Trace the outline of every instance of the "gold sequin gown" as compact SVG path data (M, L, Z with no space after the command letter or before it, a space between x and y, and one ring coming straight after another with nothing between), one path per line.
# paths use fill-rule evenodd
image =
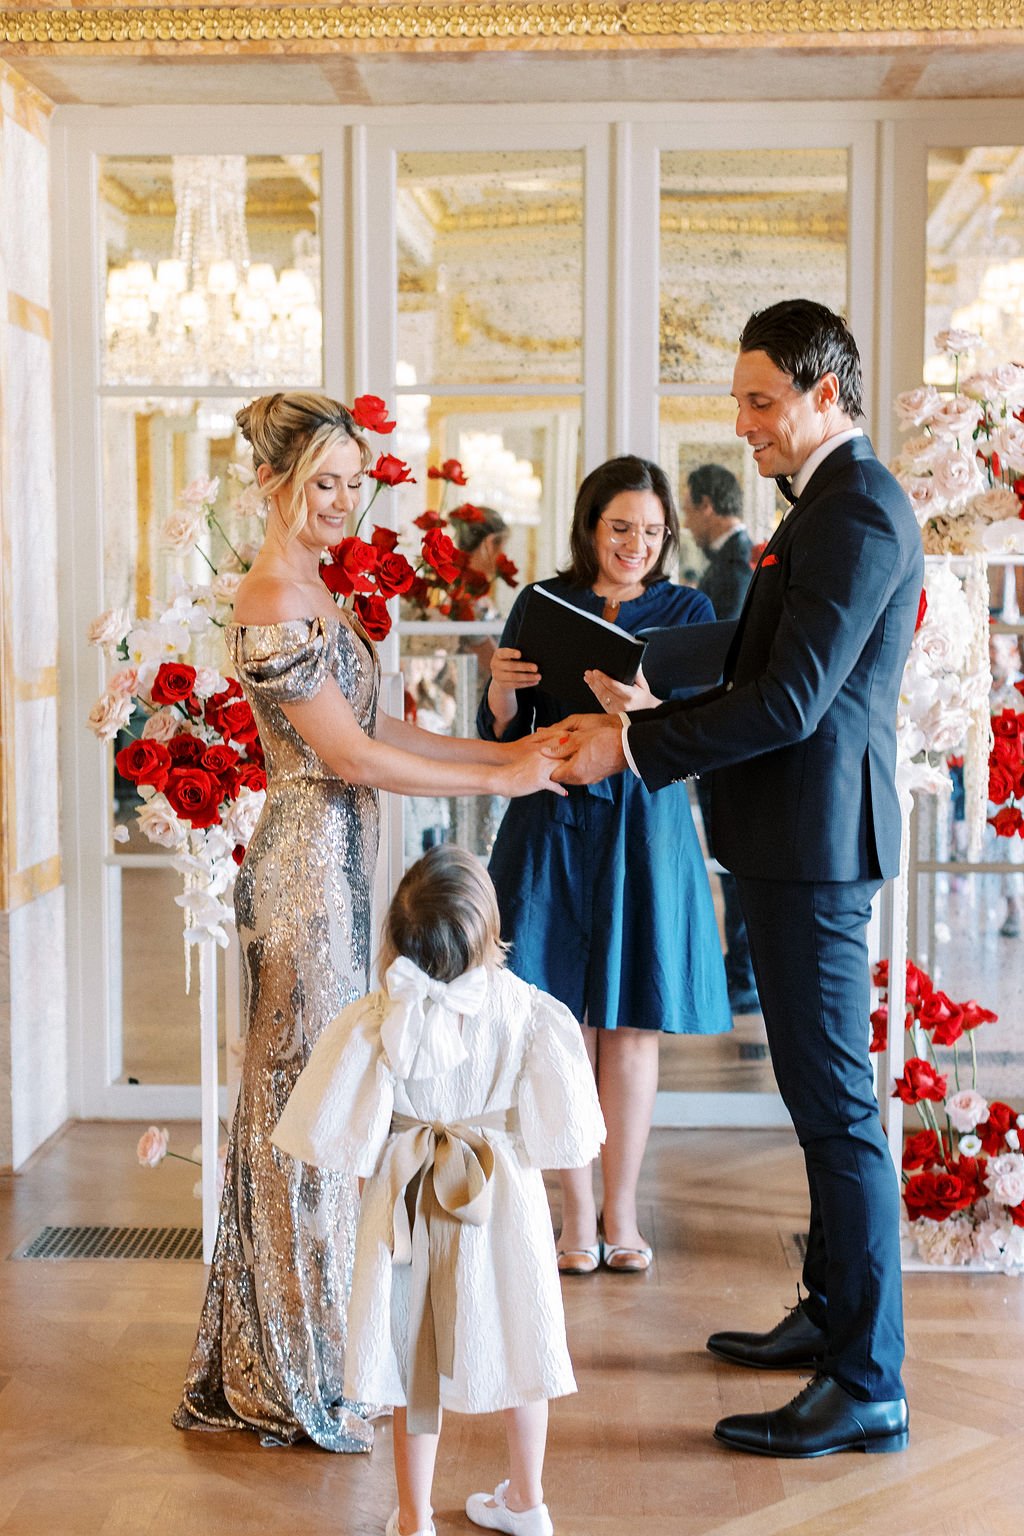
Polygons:
M374 649L341 616L263 626L228 626L224 637L258 726L268 773L267 801L237 879L234 896L248 1011L245 1061L227 1156L217 1240L198 1334L175 1423L178 1428L251 1428L271 1444L309 1438L330 1451L366 1451L373 1441L366 1407L343 1400L345 1322L358 1204L357 1187L352 1177L299 1164L271 1146L270 1136L315 1042L328 1021L367 990L371 935L371 890L378 838L378 793L337 778L291 727L280 705L310 698L333 676L363 729L374 734L380 668Z

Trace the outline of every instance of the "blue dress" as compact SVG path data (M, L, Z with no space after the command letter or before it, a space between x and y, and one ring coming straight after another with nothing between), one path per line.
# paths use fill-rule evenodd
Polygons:
M600 1028L633 1027L676 1033L710 1034L730 1030L731 1020L722 956L710 889L685 784L671 785L652 795L629 769L596 785L570 788L566 799L545 791L510 802L494 844L489 869L497 890L504 939L511 944L510 969L562 1001L576 1017ZM715 614L706 595L664 580L651 585L639 598L623 603L616 623L630 633L652 626L710 622ZM568 716L573 711L540 687L518 691L518 711L501 739L511 741ZM605 599L554 577L539 584L559 597L599 617ZM478 731L484 739L495 740L494 719L485 694L478 715ZM516 634L525 589L510 612L505 634Z

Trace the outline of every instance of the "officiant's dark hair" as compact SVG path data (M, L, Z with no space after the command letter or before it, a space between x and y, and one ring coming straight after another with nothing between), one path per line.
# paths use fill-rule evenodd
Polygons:
M854 419L863 415L861 361L856 343L844 319L820 303L804 299L794 299L780 302L751 314L738 340L741 352L763 351L777 368L789 375L799 392L806 393L827 373L834 373L839 383L839 403L844 412Z
M500 918L494 886L485 867L477 857L453 844L437 844L408 869L398 885L383 924L377 967L381 978L399 954L406 957L435 980L449 982L478 965L501 966L507 947L500 938Z
M607 461L590 472L581 483L576 499L570 535L570 562L558 575L572 586L591 588L599 573L595 544L595 526L607 506L619 493L633 491L651 491L661 503L669 536L663 539L657 562L643 579L644 587L666 578L665 565L679 538L678 516L669 480L657 463L632 455L624 455Z

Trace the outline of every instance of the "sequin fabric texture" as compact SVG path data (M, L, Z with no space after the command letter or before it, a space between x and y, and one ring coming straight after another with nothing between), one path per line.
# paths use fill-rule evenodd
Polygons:
M229 626L224 635L264 746L268 779L266 804L236 881L235 907L247 1001L246 1049L237 1107L229 1141L217 1240L198 1335L174 1423L179 1428L251 1428L269 1442L289 1443L307 1437L331 1451L366 1451L373 1442L366 1407L344 1401L345 1307L350 1281L359 1196L352 1177L299 1164L271 1145L270 1137L319 1033L342 1008L366 992L370 957L372 880L378 840L378 793L337 778L289 724L281 705L314 697L332 676L348 700L362 729L373 735L380 670L374 649L340 617L258 626Z

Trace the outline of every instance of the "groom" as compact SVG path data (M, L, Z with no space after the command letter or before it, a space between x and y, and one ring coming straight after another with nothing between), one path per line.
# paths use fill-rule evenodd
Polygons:
M900 1371L903 1353L898 1184L880 1121L868 1053L869 969L865 934L873 896L899 866L900 814L894 785L896 708L903 666L913 635L923 577L921 543L914 513L855 422L862 413L858 349L843 320L816 302L792 299L753 314L743 330L733 380L737 434L748 442L761 476L776 478L793 505L760 557L725 664L723 685L707 694L626 717L578 716L565 723L551 752L566 759L553 778L588 784L629 766L651 790L713 770L712 839L718 859L736 876L776 1078L804 1152L810 1197L810 1230L803 1279L807 1294L770 1332L712 1334L707 1349L722 1359L753 1368L816 1371L812 1383L779 1410L722 1419L715 1438L737 1449L771 1456L804 1457L851 1449L894 1452L908 1443L908 1413ZM602 675L587 674L600 697Z

